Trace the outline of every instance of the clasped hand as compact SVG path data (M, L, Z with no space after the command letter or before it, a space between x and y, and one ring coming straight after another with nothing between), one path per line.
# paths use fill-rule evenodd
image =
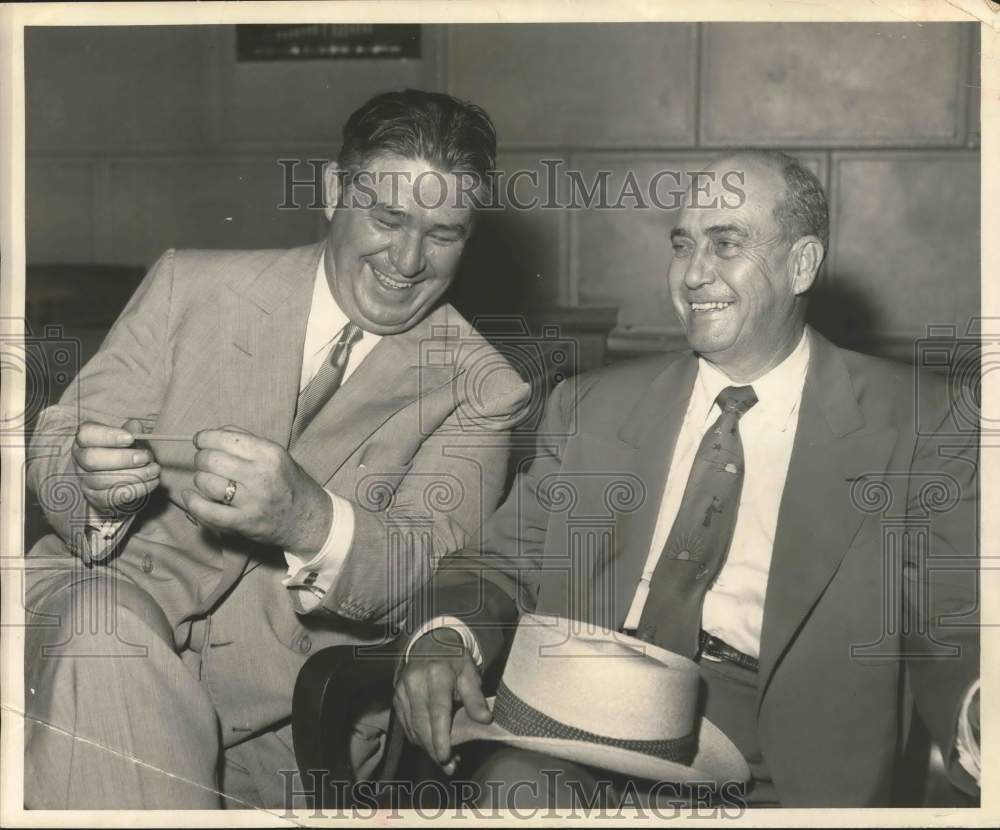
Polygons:
M194 489L185 489L181 495L190 514L205 525L290 551L305 553L319 552L328 535L333 512L328 493L297 464L284 447L234 426L199 431L193 438L196 447ZM70 452L85 500L98 514L117 519L152 493L160 484L161 467L148 449L135 446L135 442L142 439L142 423L130 419L120 429L89 421L80 425ZM236 485L231 503L224 503L230 481Z
M89 505L97 514L114 519L128 512L145 499L159 486L161 469L152 456L149 450L133 446L136 436L142 433L142 424L137 420L128 420L120 429L95 422L84 422L78 428L71 449L72 464L79 482L82 494Z
M208 526L290 551L314 553L320 550L326 540L332 518L332 509L328 493L295 462L284 447L234 426L227 426L220 429L201 430L195 436L195 490L183 490L182 497L191 515ZM230 481L235 484L235 492L228 505L225 501Z

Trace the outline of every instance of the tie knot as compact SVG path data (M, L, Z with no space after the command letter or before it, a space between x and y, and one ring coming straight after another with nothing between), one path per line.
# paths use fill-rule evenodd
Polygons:
M350 352L355 343L363 336L363 330L353 322L349 322L344 327L328 354L327 359L328 364L335 367L341 367L346 366Z
M350 346L357 342L362 336L363 332L361 328L353 322L349 322L342 331L339 343L345 346Z
M759 401L752 386L733 386L727 387L720 392L716 399L716 403L723 412L734 412L738 417L743 415Z

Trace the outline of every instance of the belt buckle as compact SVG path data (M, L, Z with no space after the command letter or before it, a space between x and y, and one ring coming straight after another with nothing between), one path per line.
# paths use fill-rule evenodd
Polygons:
M699 644L699 653L702 658L715 662L721 662L725 659L717 653L712 652L714 636L702 631Z

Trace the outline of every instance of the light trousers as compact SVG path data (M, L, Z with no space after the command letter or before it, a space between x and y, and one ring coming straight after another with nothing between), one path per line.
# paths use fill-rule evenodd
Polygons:
M111 569L99 566L92 569L76 568L43 573L31 580L25 599L29 614L25 646L25 807L52 809L205 809L265 807L279 809L284 806L284 777L279 770L295 770L290 724L284 723L229 748L223 746L218 715L207 685L201 680L202 656L192 649L177 650L169 623L151 595Z

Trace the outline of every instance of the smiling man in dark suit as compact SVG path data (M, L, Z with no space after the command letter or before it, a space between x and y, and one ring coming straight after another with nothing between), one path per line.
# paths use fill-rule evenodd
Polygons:
M28 554L25 802L31 808L109 809L283 806L284 771L295 770L289 722L295 676L311 650L338 643L373 643L385 638L441 556L467 545L502 496L509 431L527 405L528 387L445 299L473 225L473 208L495 161L496 139L491 119L480 108L441 94L409 90L376 96L348 118L339 159L325 177L328 235L317 244L291 250L169 251L155 264L102 345L58 404L42 414L31 448L27 474L54 530Z
M724 157L708 168L713 191L687 204L671 234L670 296L691 348L582 375L557 387L546 409L546 442L486 528L482 547L451 558L434 579L433 614L415 634L396 688L395 708L409 735L450 771L454 769L450 736L453 699L480 723L492 717L481 691L480 672L502 661L508 631L523 611L560 615L637 637L698 661L704 684L703 713L738 745L753 773L750 804L791 806L886 805L910 699L940 745L954 783L974 794L978 777L977 426L953 413L945 380L907 366L837 348L805 323L806 304L828 247L828 209L820 183L802 164L781 153L752 151ZM519 797L546 805L552 779L539 770L561 770L563 781L595 782L603 771L508 747L490 754L476 776L483 781L536 780L536 789L518 788ZM606 517L601 534L586 538L573 517ZM609 513L609 492L620 484L636 496ZM719 186L739 180L743 198ZM586 689L566 690L586 706Z

